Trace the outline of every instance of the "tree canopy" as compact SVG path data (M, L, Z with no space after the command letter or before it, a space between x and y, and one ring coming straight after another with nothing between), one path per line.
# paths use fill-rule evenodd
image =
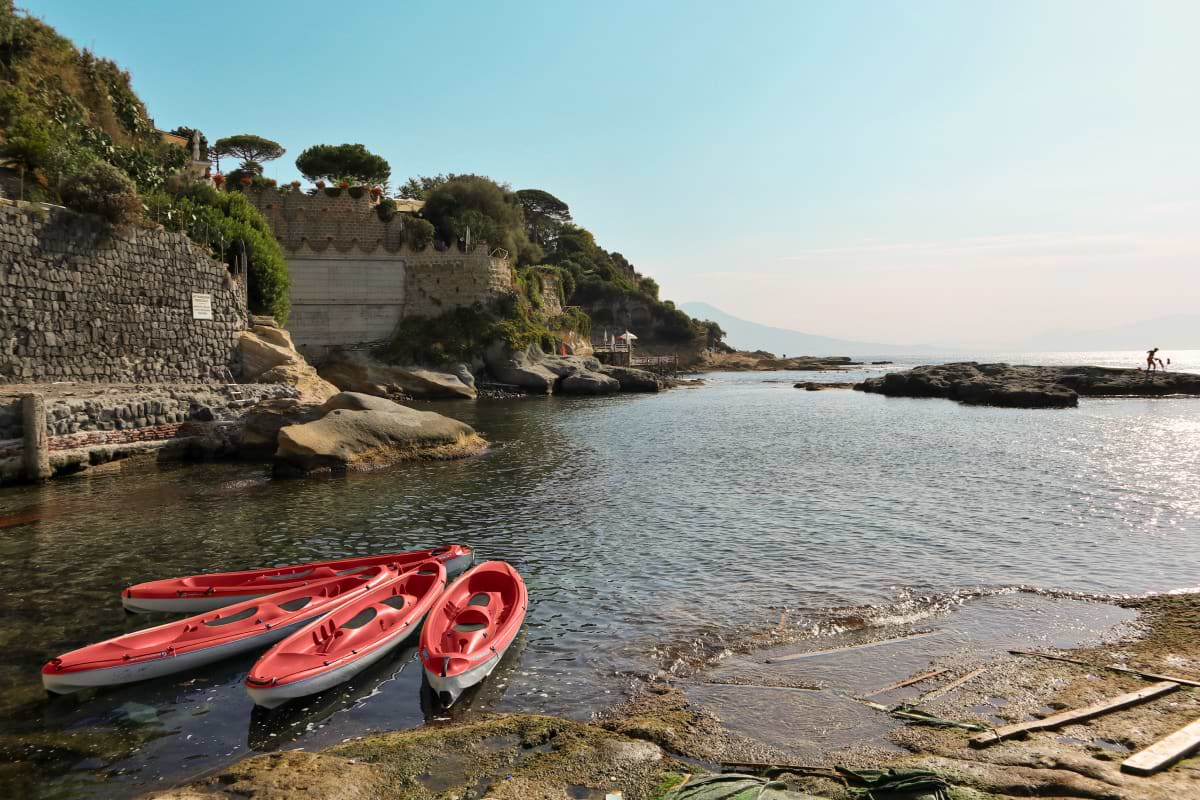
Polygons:
M416 176L408 178L406 182L400 186L397 192L398 196L405 199L424 200L433 189L453 179L462 176L452 173L434 175L432 176Z
M538 189L525 189L515 192L522 205L524 212L527 234L532 241L544 247L553 242L562 226L572 221L569 206L563 201L548 192Z
M277 159L286 152L284 147L277 142L252 134L239 134L233 136L221 138L211 148L220 156L226 156L241 159L240 169L257 174L262 174L262 162Z
M432 188L426 195L421 215L434 225L440 237L448 242L466 237L469 230L472 241L486 240L491 246L506 249L518 264L532 264L541 259L543 249L528 239L522 206L515 194L485 176L461 175L449 179Z
M384 158L369 151L364 145L347 143L338 145L315 145L304 150L296 160L297 169L310 181L348 179L359 184L386 184L391 174L390 165Z

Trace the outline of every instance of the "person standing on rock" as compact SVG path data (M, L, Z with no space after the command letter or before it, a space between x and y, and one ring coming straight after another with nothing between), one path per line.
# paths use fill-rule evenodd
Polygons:
M1153 372L1157 369L1156 360L1156 355L1159 349L1157 347L1147 351L1147 372ZM1158 364L1161 365L1161 359L1157 359Z

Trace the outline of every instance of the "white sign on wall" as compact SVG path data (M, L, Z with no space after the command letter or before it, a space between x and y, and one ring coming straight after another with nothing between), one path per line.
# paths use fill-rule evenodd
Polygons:
M213 320L212 295L207 293L192 293L192 305L193 319L198 320Z

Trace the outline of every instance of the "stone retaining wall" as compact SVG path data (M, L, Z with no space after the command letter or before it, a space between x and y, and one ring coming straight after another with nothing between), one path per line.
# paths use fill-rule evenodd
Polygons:
M184 235L135 227L117 231L98 218L58 209L4 201L0 203L0 384L69 381L156 382L213 380L215 368L237 369L235 334L246 327L246 284ZM193 294L208 296L213 319L194 319Z

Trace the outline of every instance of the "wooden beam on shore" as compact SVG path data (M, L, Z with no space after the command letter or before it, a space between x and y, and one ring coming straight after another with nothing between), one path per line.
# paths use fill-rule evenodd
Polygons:
M903 688L946 673L948 669L937 669L914 676L885 686L860 696L863 698L868 698L872 697L901 688Z
M1071 658L1047 653L1032 651L1010 650L1009 653L1014 655L1036 657L1078 665L1097 670L1107 670L1127 674L1148 680L1159 681L1168 681L1192 687L1200 687L1200 680L1195 680L1147 672L1116 666L1101 665Z
M1121 765L1121 771L1144 776L1150 775L1166 767L1200 748L1200 719L1195 721L1161 739L1127 759Z
M971 738L970 745L977 748L985 747L1012 736L1038 730L1057 728L1063 725L1085 721L1111 712L1143 703L1174 691L1180 687L1179 682L1163 681L1137 691L1110 698L1083 708L1065 711L1038 720L1034 720L1003 726Z
M808 658L870 648L905 641L914 640L939 635L939 630L922 633L837 648L817 651L806 652L765 659L766 664L779 663Z
M970 672L956 680L935 689L920 698L922 702L940 697L958 688L978 676L986 672L987 668L980 668Z

